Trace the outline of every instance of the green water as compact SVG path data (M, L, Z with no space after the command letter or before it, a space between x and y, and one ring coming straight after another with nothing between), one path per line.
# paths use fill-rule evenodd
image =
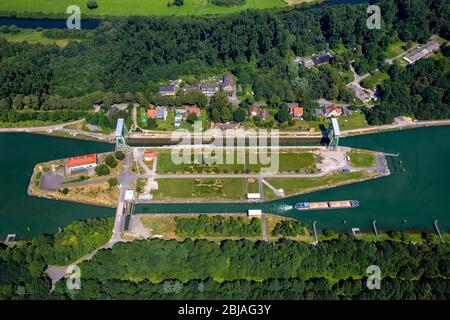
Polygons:
M166 204L138 205L135 212L158 213L185 213L244 212L250 208L261 208L265 211L298 218L309 225L314 221L318 221L318 227L349 231L352 227L358 227L362 230L371 230L371 221L376 218L378 229L433 230L432 220L438 219L441 230L450 230L450 143L444 139L450 138L450 127L435 127L347 138L340 141L344 145L387 152L399 153L406 171L383 178L262 204ZM111 150L112 146L107 144L25 134L0 134L0 145L2 152L0 159L0 238L4 238L8 233L15 233L21 236L30 236L45 233L54 233L59 226L63 227L74 220L95 217L113 216L115 210L29 197L26 192L33 167L36 163L81 154ZM355 199L360 201L360 207L355 209L322 211L299 212L291 208L296 202L306 201L341 200L344 199ZM342 220L347 220L347 224L343 224ZM31 227L31 231L27 231L27 227ZM401 223L404 218L407 222Z
M92 217L114 216L114 210L100 207L88 206L73 203L34 198L27 195L28 184L34 167L36 163L88 153L107 151L112 149L111 145L107 144L44 136L21 134L0 134L0 146L1 150L0 169L0 240L4 240L5 236L10 233L28 237L45 233L55 233L59 227L63 227L76 219L86 219ZM28 231L28 227L32 228Z

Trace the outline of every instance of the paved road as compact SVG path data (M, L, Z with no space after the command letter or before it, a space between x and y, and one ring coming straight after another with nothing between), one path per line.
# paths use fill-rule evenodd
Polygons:
M261 218L262 234L262 239L263 241L267 241L267 232L266 215L263 213L262 212Z
M135 176L131 173L132 157L132 150L127 150L126 153L124 168L123 172L117 177L120 184L119 187L119 191L118 208L117 206L113 230L113 234L110 242L113 243L121 241L121 237L120 234L122 230L124 224L124 220L125 200L125 195L126 191L132 187L132 182Z

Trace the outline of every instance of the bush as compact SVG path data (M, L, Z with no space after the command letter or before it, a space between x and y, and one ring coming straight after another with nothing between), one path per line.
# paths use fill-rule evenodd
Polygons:
M115 159L113 155L109 154L111 155L109 155L105 158L105 162L107 166L108 165L111 168L116 168L118 163L116 159Z
M59 192L65 195L67 195L69 193L69 189L67 188L65 188L58 191L61 191Z
M110 170L107 165L103 164L96 167L95 170L98 176L105 176L109 174L110 174Z
M115 152L115 158L118 160L123 160L125 159L125 155L122 151L119 151Z
M97 8L98 6L98 4L94 1L91 0L87 2L87 8L92 10Z

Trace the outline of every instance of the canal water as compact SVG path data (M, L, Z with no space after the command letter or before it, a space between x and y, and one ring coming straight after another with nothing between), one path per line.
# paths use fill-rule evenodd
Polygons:
M34 29L38 28L51 29L67 29L66 20L60 19L28 19L24 18L4 17L0 17L0 26L3 25L10 26L14 25L20 28L25 29ZM100 24L102 20L96 19L81 19L81 30L92 30L97 28Z
M40 199L28 196L27 189L34 166L38 163L83 154L108 151L112 149L112 145L93 142L27 134L5 134L0 134L0 241L3 241L7 234L11 233L26 237L38 235L45 233L55 233L59 227L63 227L75 220L83 220L93 217L105 217L114 215L114 210L112 209L44 199Z
M261 204L164 204L138 205L135 211L139 213L223 213L244 212L251 208L262 208L264 211L297 218L309 225L314 221L318 222L318 228L330 228L340 231L348 231L356 227L367 231L371 230L371 222L376 218L378 229L433 230L433 220L438 219L441 230L450 230L450 209L448 196L450 192L450 143L446 140L450 135L450 127L433 127L346 138L340 140L343 145L394 153L399 153L405 171L396 173L387 177ZM0 240L10 233L14 233L20 236L31 236L47 233L51 233L75 220L93 217L105 217L114 215L114 210L105 208L35 198L27 196L27 189L31 173L36 163L82 154L112 150L112 145L100 143L26 134L0 134L1 155L0 160ZM360 207L355 209L301 212L291 209L295 203L301 201L319 201L353 199L360 201Z

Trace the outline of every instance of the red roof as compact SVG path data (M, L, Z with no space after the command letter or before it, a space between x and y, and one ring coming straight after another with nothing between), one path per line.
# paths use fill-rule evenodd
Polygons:
M291 114L292 112L293 116L298 117L302 116L304 112L304 109L301 107L292 107L291 110Z
M334 104L332 104L327 107L326 106L325 114L327 115L334 111L336 111L338 115L341 115L342 113L342 108L338 107Z
M144 159L153 159L154 157L154 153L152 152L144 152Z
M156 110L154 109L149 109L147 113L147 117L148 119L155 118L156 118Z
M72 168L73 167L77 167L92 164L96 164L97 162L97 155L95 154L91 154L87 155L76 157L66 159L66 163L68 167Z
M188 114L193 113L194 113L198 116L196 117L200 117L201 111L199 107L193 106L191 106L186 108Z

